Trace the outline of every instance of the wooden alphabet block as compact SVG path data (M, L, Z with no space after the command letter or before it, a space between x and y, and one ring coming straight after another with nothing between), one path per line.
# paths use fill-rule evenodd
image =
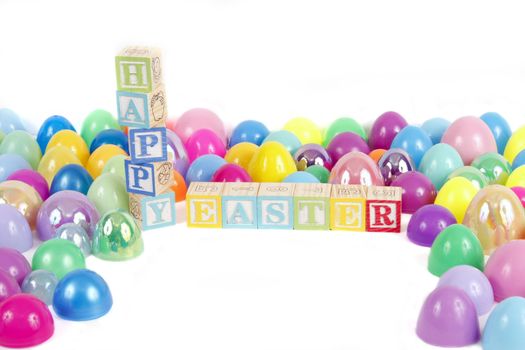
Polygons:
M167 100L163 85L159 85L153 92L147 93L140 93L125 91L117 91L116 95L117 101L117 114L119 124L123 126L142 128L164 127L167 116Z
M263 229L293 229L293 196L295 184L287 183L261 183L259 189L257 201L258 219L258 228Z
M168 157L167 145L166 128L152 128L150 129L130 129L128 133L129 142L130 158L131 162L137 164L167 161Z
M257 183L245 183L235 182L233 183L225 183L222 194L222 208L223 212L222 216L223 224L223 228L257 228L257 196L260 185Z
M126 180L127 191L130 193L140 194L153 197L167 191L173 184L173 174L172 170L173 164L170 160L163 162L158 162L139 164L132 163L130 159L126 159L124 163Z
M147 230L176 225L176 209L175 194L170 190L167 192L154 197L130 193L129 204L131 214L135 219L138 225L144 230Z
M329 229L330 225L330 197L332 185L319 183L299 183L295 185L294 196L294 229L309 230L318 230Z
M397 187L372 186L368 188L367 198L366 223L366 230L369 232L395 232L399 233L401 229L401 209L402 189Z
M214 183L192 182L189 187L186 195L187 215L187 223L188 227L217 228L222 228L222 219L221 196L224 185L224 183Z
M147 47L131 46L123 49L115 58L115 64L117 79L117 90L139 93L150 93L156 89L162 82L161 53L159 49Z
M332 186L331 196L330 201L331 211L330 228L333 230L365 231L366 223L366 202L367 190L365 186L359 185L344 185L338 184Z

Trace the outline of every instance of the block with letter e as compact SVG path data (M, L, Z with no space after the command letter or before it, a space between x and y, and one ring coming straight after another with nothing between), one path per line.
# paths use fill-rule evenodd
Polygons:
M330 202L331 184L313 183L299 183L295 185L294 194L294 229L311 230L325 230L329 229L330 223Z
M230 183L225 183L222 195L222 213L223 228L257 228L257 196L259 188L259 183L249 183L234 182Z
M146 196L137 194L130 193L129 206L130 213L135 219L138 225L144 230L147 230L176 225L176 208L175 195L173 191L169 190L168 191L155 197Z
M365 231L366 225L366 205L367 187L360 185L350 185L334 184L332 186L330 202L331 217L330 222L330 229L336 230Z
M293 229L293 221L294 217L293 213L293 196L295 184L289 183L261 183L259 188L257 200L258 220L258 229Z
M173 175L172 170L173 164L171 161L136 164L132 163L130 159L126 159L124 163L126 182L126 187L128 192L138 194L154 197L168 190L173 184Z
M187 217L187 226L190 227L213 228L222 228L222 210L221 195L224 187L224 183L191 182L186 195Z
M401 209L402 189L399 187L372 186L368 188L367 198L366 225L366 230L370 232L394 232L399 233L401 229Z

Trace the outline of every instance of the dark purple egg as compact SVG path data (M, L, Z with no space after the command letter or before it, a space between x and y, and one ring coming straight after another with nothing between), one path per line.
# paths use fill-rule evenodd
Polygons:
M394 148L389 150L385 152L378 162L379 167L382 175L384 179L385 184L388 185L400 175L409 171L416 170L413 162L410 156L407 152L403 150L398 148Z
M298 171L303 171L307 168L313 165L319 165L324 167L331 171L332 167L332 160L330 156L326 150L321 146L317 144L305 144L298 149L295 153L294 157L297 167Z

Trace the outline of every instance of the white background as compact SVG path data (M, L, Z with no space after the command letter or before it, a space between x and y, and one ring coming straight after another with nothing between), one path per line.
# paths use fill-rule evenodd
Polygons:
M114 56L125 45L140 44L162 47L164 54L164 71L171 117L198 106L211 108L230 124L249 118L262 120L272 129L280 128L287 118L306 115L325 127L331 119L347 114L366 124L386 110L396 110L414 125L435 116L452 119L493 110L505 116L515 128L521 124L525 106L525 55L523 10L519 1L306 1L196 0L190 1L124 0L114 1L0 0L0 107L10 107L36 128L51 114L63 114L78 126L91 109L102 108L116 112ZM414 330L421 303L438 281L426 271L427 249L411 245L404 235L330 232L187 230L183 223L173 228L144 233L145 253L141 258L125 263L114 263L88 258L88 267L99 272L110 283L115 303L112 312L98 321L79 323L56 320L56 334L42 349L120 349L139 348L207 349L430 349L415 336Z

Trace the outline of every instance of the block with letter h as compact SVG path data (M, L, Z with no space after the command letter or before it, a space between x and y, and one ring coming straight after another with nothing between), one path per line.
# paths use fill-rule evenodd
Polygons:
M293 229L293 221L294 217L293 213L293 196L295 184L289 183L261 183L259 188L257 200L258 220L258 229Z
M330 197L332 185L319 183L299 183L295 185L294 194L294 229L309 230L327 230L330 226Z
M190 227L213 228L222 228L222 210L221 195L224 187L224 183L216 183L192 182L189 187L186 195L187 217L187 226Z
M168 191L155 197L146 196L132 193L129 196L129 207L130 213L135 219L138 225L144 230L147 230L176 225L176 207L175 194L170 189Z
M367 204L366 219L366 230L369 232L394 232L399 233L401 229L401 209L402 189L399 187L392 187L372 186L368 188L366 206Z
M168 190L173 184L173 178L172 169L173 165L171 161L158 162L139 164L134 164L130 159L126 159L124 163L126 180L127 191L131 193L154 197Z
M223 228L257 228L257 196L259 188L259 183L246 183L235 182L231 183L225 183L222 194L222 205L223 215L222 213Z
M367 187L360 185L345 185L337 184L332 186L331 199L331 211L330 228L333 230L365 231L366 225L366 205Z

